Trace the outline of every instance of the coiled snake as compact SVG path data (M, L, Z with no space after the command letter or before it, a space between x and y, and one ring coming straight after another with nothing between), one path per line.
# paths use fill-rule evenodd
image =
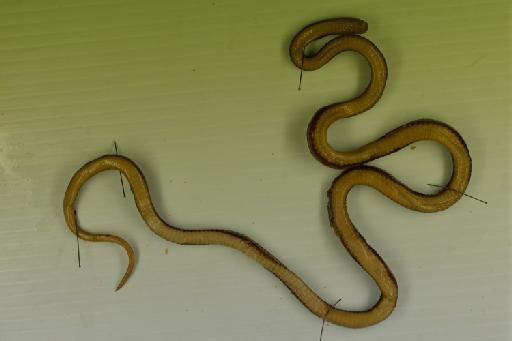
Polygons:
M308 145L313 155L322 163L333 168L348 169L334 180L328 194L329 200L328 211L332 228L350 254L373 279L381 291L380 299L366 311L350 311L336 308L324 301L298 276L262 247L248 237L229 230L185 230L169 225L160 218L153 206L145 178L135 163L125 157L114 155L105 155L86 164L73 175L65 194L63 207L66 222L72 232L82 239L90 241L117 243L127 251L129 262L127 269L117 288L121 288L132 274L135 257L133 249L126 241L114 235L89 233L78 226L74 206L80 188L88 179L105 170L117 170L124 174L130 184L138 210L149 228L159 236L174 243L190 245L204 245L215 244L237 249L260 264L282 281L304 306L317 316L335 324L356 328L372 325L385 319L393 310L396 304L398 289L395 278L383 260L358 232L348 216L346 201L350 189L357 185L366 185L374 188L395 202L412 210L424 212L436 212L447 208L458 200L467 187L471 173L471 160L464 141L456 131L445 124L430 120L418 120L396 128L380 138L353 151L343 152L334 150L327 142L327 131L330 125L337 120L359 114L371 108L379 99L384 89L387 76L387 68L384 57L374 44L359 35L367 31L367 24L361 20L349 18L340 18L317 22L306 27L293 38L290 47L290 58L296 66L305 70L314 70L320 68L338 54L349 50L357 52L367 59L371 69L371 80L365 91L359 96L351 100L330 105L319 110L310 122L307 132ZM428 195L413 191L381 169L363 165L369 161L397 151L418 140L433 140L445 146L451 154L453 166L450 182L436 194ZM305 46L313 41L328 35L337 35L310 58L304 55Z

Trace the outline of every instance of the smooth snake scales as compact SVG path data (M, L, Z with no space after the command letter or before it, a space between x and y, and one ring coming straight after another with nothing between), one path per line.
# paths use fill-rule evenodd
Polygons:
M86 164L74 174L65 193L64 212L66 222L72 232L82 239L90 241L116 243L123 247L128 255L129 263L125 274L117 287L118 290L126 283L134 268L135 254L131 246L121 238L113 235L89 233L78 226L74 207L80 188L88 179L105 170L120 170L129 182L140 214L151 230L162 238L178 244L208 245L215 244L237 249L260 264L280 279L289 289L312 313L330 322L348 327L364 327L380 322L390 315L397 302L398 288L394 276L383 260L358 232L348 216L346 201L350 189L357 185L370 186L397 203L412 210L424 212L435 212L448 208L462 196L468 184L471 173L471 160L466 144L456 131L443 123L431 120L417 120L396 128L380 138L355 150L344 152L335 150L327 143L327 132L330 125L339 119L356 115L373 107L383 93L387 77L387 67L384 57L374 44L360 35L368 29L365 21L349 18L337 18L318 22L306 27L293 38L289 49L291 59L296 66L307 71L319 69L342 51L356 51L367 60L371 69L371 79L365 91L354 99L330 105L319 110L310 121L307 132L308 145L313 155L322 163L332 168L348 169L334 180L328 194L329 199L328 210L331 226L349 253L374 280L381 291L380 299L370 308L364 311L350 311L336 308L324 301L298 276L262 247L248 237L229 230L184 230L170 225L161 219L153 206L145 178L134 162L125 157L114 155L105 155ZM367 162L397 151L412 143L421 140L433 140L445 146L451 154L453 165L452 174L448 184L435 194L427 195L412 190L381 169L363 165ZM313 56L304 56L305 46L318 39L330 35L336 35Z

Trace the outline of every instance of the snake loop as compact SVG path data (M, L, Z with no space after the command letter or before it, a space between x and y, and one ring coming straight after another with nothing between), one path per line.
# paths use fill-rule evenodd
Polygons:
M230 230L186 230L166 224L154 209L144 176L134 162L125 157L114 155L105 155L84 165L72 177L65 194L63 206L65 219L70 230L83 240L115 243L127 250L129 265L117 288L121 288L132 274L135 256L134 251L128 243L119 237L106 234L93 234L82 229L77 223L74 207L81 186L96 174L108 170L121 171L127 179L132 189L138 211L150 229L159 236L172 242L185 245L221 245L239 250L260 264L282 281L304 306L317 316L335 324L356 328L369 326L384 320L394 309L399 294L395 278L383 260L359 233L350 220L347 210L347 196L352 187L359 185L370 186L404 207L421 212L436 212L447 208L458 200L467 187L471 173L471 160L464 141L457 132L445 124L430 120L418 120L397 128L378 139L353 151L343 152L334 150L327 142L327 130L334 121L356 115L369 109L378 101L384 89L387 76L387 68L384 58L375 45L359 35L366 31L368 25L362 20L347 18L338 18L319 22L306 27L296 35L290 46L290 55L294 64L306 70L317 70L339 53L349 50L356 51L366 58L371 68L371 80L365 91L355 99L330 105L321 109L315 114L308 127L308 144L313 155L323 164L340 169L349 168L334 180L328 193L329 199L328 210L331 226L349 253L374 280L381 291L380 299L369 309L362 311L352 311L336 308L323 300L298 276L262 247L248 237ZM418 140L434 140L444 145L452 155L453 167L451 179L445 188L432 195L418 193L405 186L383 170L362 164L394 152ZM304 46L326 35L338 35L312 57L304 57Z

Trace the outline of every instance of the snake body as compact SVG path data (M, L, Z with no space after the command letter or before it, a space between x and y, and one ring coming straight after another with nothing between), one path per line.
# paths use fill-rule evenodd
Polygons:
M397 203L412 210L424 212L434 212L448 208L462 196L468 184L471 173L471 158L462 137L453 129L443 123L431 120L414 121L393 130L380 138L353 151L343 152L335 150L327 143L327 131L330 125L338 119L350 117L370 109L379 99L384 89L387 76L387 66L384 58L376 46L359 35L367 31L367 24L361 20L349 18L339 18L317 22L306 27L295 36L290 45L290 57L296 66L305 70L316 70L343 51L355 51L365 57L371 68L371 80L365 91L355 99L330 105L319 110L312 119L308 127L307 137L310 150L319 161L330 167L347 170L334 180L328 194L329 199L328 210L331 226L348 252L375 281L381 292L380 299L369 309L362 311L352 311L335 308L321 298L298 276L262 247L248 237L230 230L186 230L167 224L155 211L144 176L135 163L126 157L114 155L105 155L86 164L73 175L65 194L63 207L66 222L71 231L80 238L88 241L117 243L127 251L129 262L127 269L117 288L121 288L133 272L135 257L132 247L120 237L107 234L96 234L85 231L78 225L74 207L81 186L94 175L107 170L116 170L122 172L130 184L138 211L151 230L164 239L181 245L221 245L238 250L257 262L281 280L306 308L319 317L336 324L354 328L365 327L380 322L390 315L396 305L398 294L397 283L390 269L352 224L347 211L347 196L352 187L359 185L370 186ZM415 192L381 169L364 165L368 161L387 155L419 140L433 140L445 146L452 156L453 168L450 182L436 194L430 195ZM304 49L310 42L328 35L337 35L312 57L305 57Z

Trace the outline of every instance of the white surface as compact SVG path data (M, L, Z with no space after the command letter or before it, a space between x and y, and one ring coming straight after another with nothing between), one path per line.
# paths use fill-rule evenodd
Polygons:
M306 123L319 107L353 96L364 88L368 71L361 60L353 54L337 58L322 70L304 74L302 92L297 91L299 71L289 61L286 48L293 34L312 21L335 16L357 16L369 21L368 38L378 45L388 60L390 75L386 92L374 110L336 125L331 131L332 143L342 149L360 145L407 121L426 117L442 120L455 127L466 139L475 165L468 193L488 201L488 206L467 198L440 214L421 214L405 210L369 189L357 187L350 196L350 211L355 224L391 267L399 283L399 303L391 318L373 327L357 330L327 325L323 340L510 340L511 295L510 178L510 19L506 2L437 1L415 5L411 2L346 2L330 1L239 4L220 1L141 5L134 2L46 2L2 2L0 43L0 340L318 340L321 321L306 310L275 278L237 252L219 247L186 247L167 243L150 232L139 217L130 194L123 200L117 172L103 173L92 180L82 193L77 213L84 228L121 235L136 247L138 260L134 275L120 292L113 291L126 266L126 258L118 246L81 242L82 269L77 267L75 239L64 223L61 206L64 191L72 174L85 162L111 151L115 139L122 153L138 163L146 175L158 211L168 222L186 228L225 227L250 235L300 275L329 302L342 298L341 307L363 309L374 303L379 294L375 286L343 249L328 225L325 192L338 172L319 165L308 153L305 138ZM426 141L376 163L419 191L432 192L427 183L443 184L449 175L450 161L442 148Z

